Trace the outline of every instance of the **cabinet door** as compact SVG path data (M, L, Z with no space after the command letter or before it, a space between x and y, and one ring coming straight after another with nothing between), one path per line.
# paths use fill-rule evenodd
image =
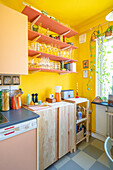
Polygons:
M58 125L59 123L58 130L58 152L59 150L58 154L59 159L60 158L66 154L66 152L67 154L69 150L68 147L68 106L62 106L59 108L58 115L58 120L59 118Z
M49 109L45 111L40 111L39 126L39 170L43 170L49 166L50 165L54 163L57 159L57 109Z
M37 139L36 138L36 129L34 129L27 132L17 135L13 137L11 137L2 141L0 141L0 152L3 154L0 154L0 170L35 170L37 169L36 152L37 148L36 143Z
M28 34L27 25L28 23L27 16L24 15L20 13L1 4L0 5L0 74L28 74Z

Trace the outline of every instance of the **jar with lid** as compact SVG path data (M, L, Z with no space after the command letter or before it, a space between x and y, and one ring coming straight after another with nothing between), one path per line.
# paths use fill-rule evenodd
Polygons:
M10 109L9 104L9 90L7 89L3 89L2 92L2 111L8 111Z

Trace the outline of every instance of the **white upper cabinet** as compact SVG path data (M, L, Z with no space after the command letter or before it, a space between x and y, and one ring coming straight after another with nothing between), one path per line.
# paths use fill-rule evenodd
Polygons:
M28 26L28 21L27 16L24 15L20 13L1 4L0 5L0 74L24 74L28 74Z

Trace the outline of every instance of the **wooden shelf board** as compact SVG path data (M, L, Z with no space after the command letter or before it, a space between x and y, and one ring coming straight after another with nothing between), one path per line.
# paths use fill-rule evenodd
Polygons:
M28 56L31 56L32 58L32 56L40 54L41 55L36 58L40 58L45 57L51 59L49 60L60 61L66 61L73 62L77 62L78 60L71 59L63 57L57 56L50 54L45 53L36 51L34 50L28 50Z
M83 140L87 138L87 136L84 137L79 141L75 144L78 144L83 141Z
M46 72L50 72L63 73L76 73L78 72L67 71L57 70L51 69L37 68L28 68L29 71L37 71Z
M87 120L87 118L83 118L83 119L78 120L77 119L76 124L78 124L82 122Z
M37 41L40 43L44 43L48 45L51 45L52 44L55 48L56 44L58 48L62 49L68 47L70 47L67 49L72 49L70 48L75 49L79 48L78 47L68 44L64 42L61 42L61 41L47 36L31 30L28 30L28 39L31 40L35 39L36 37L40 36L40 37Z
M70 32L65 35L67 38L71 37L79 33L75 31L56 21L43 14L37 10L32 8L33 7L25 6L24 11L23 9L22 13L28 16L28 21L32 22L40 15L41 17L37 20L35 24L38 25L40 25L41 22L42 25L41 26L46 29L49 28L49 30L58 34L61 35L66 32L70 30Z

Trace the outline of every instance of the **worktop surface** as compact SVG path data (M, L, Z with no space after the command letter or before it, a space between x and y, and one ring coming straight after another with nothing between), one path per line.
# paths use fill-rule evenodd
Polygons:
M39 118L39 115L31 111L24 108L20 108L22 109L14 110L10 110L6 112L2 112L1 110L1 112L9 121L9 122L1 124L0 125L0 129L5 127L10 126L15 124L20 123L34 119Z

